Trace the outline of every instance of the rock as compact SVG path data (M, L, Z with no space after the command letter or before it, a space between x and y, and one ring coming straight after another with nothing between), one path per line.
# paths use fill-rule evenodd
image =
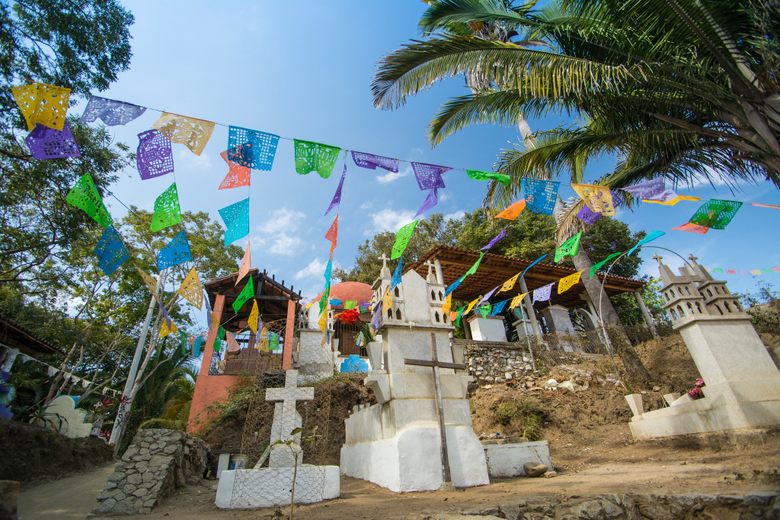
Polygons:
M568 391L573 393L577 391L580 387L576 384L571 381L565 381L559 384L558 384L557 388L560 389Z
M523 464L524 474L528 477L538 477L542 475L549 470L545 464L530 462Z
M544 388L552 389L556 389L557 388L559 384L557 380L551 378L544 384Z
M558 476L557 472L553 470L548 470L550 471L545 472L543 476L546 478L553 478Z

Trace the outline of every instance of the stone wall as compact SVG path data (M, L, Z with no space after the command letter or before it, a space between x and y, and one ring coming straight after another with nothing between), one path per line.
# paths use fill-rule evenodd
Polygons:
M157 504L158 500L171 494L173 490L189 483L195 483L203 477L210 451L208 445L200 439L194 438L180 431L164 429L143 429L138 431L132 443L125 452L112 475L108 479L104 489L98 497L98 505L92 514L107 516L117 515L146 514Z

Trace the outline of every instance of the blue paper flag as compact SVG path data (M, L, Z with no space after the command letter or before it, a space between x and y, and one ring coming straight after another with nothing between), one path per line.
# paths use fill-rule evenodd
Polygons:
M336 307L343 305L341 304L343 303L341 299L338 299L334 298L329 300L330 305Z
M114 272L126 261L129 259L130 255L121 238L113 226L108 226L104 231L101 237L95 247L94 253L98 258L98 264L105 274L110 276Z
M331 280L332 272L332 261L333 260L329 259L324 272L324 278L326 281L326 283L330 281Z
M543 254L526 267L524 271L522 273L520 277L520 278L524 278L524 277L526 273L540 262L549 255L547 254Z
M227 228L224 235L224 243L226 246L231 244L237 240L246 236L249 234L249 197L238 202L220 209L218 211Z
M448 287L446 288L445 292L445 296L447 296L451 293L458 287L465 277L467 275L463 275L462 277L457 280L452 284Z
M199 357L202 349L205 343L206 339L204 336L198 336L195 340L193 347L193 357Z
M494 305L492 311L490 315L492 316L496 316L501 313L504 309L506 305L509 300L508 299L497 303Z
M392 276L391 283L391 288L394 288L401 283L402 279L403 266L402 259L403 258L399 258L399 261L396 267Z
M280 136L268 133L230 125L228 140L228 159L243 166L258 170L271 171Z
M351 354L341 363L340 368L340 372L345 373L368 373L368 365L366 361L362 359L359 355Z
M665 232L658 230L654 230L649 233L642 239L633 246L626 254L626 256L629 256L640 247L645 244L650 242L666 234Z
M560 182L539 179L523 178L524 196L526 200L526 207L535 213L552 215L557 198Z
M182 230L165 246L159 252L157 256L157 266L159 271L182 263L188 261L192 260L192 257L186 232Z

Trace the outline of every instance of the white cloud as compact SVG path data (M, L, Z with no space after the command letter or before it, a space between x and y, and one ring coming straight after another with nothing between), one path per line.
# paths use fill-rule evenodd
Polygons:
M286 231L295 231L305 219L306 215L300 211L288 209L284 207L275 210L269 218L257 228L262 232L271 234Z
M283 256L293 256L298 252L302 242L300 238L284 234L280 234L275 236L271 239L273 242L269 249L272 254Z
M363 202L358 209L365 210L372 208L373 206L372 202L368 201L365 202Z
M451 195L450 195L446 192L442 193L441 192L438 196L438 199L439 203L445 202L451 199Z
M405 177L411 173L410 167L407 167L397 172L388 172L383 174L376 177L377 181L383 184L391 183L401 178Z
M181 170L194 170L211 171L213 167L211 157L207 154L196 155L186 148L182 146L177 149L175 156L175 161L178 172L181 166ZM225 165L225 174L227 171L227 165Z
M461 210L459 210L452 213L446 214L444 215L444 219L445 221L450 220L460 219L464 217L465 215L465 211Z
M395 210L390 208L386 208L372 214L371 217L375 232L388 231L396 231L402 226L414 220L414 216L415 212L411 210Z
M299 253L304 241L297 234L301 224L305 221L306 215L302 212L282 207L275 210L268 219L257 227L251 238L253 243L274 255L283 256L293 256Z
M293 274L294 279L299 280L307 278L319 278L323 277L327 262L318 258L311 260L307 266ZM333 264L333 268L339 267L339 263L335 262Z

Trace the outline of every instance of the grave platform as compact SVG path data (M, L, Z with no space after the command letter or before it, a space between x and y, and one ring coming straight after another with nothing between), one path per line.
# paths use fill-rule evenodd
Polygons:
M275 467L273 468L226 470L221 474L215 502L216 506L223 509L239 509L271 507L290 504L292 496L293 467ZM295 479L295 504L308 504L336 498L340 495L340 474L338 466L314 466L305 464L298 467Z

